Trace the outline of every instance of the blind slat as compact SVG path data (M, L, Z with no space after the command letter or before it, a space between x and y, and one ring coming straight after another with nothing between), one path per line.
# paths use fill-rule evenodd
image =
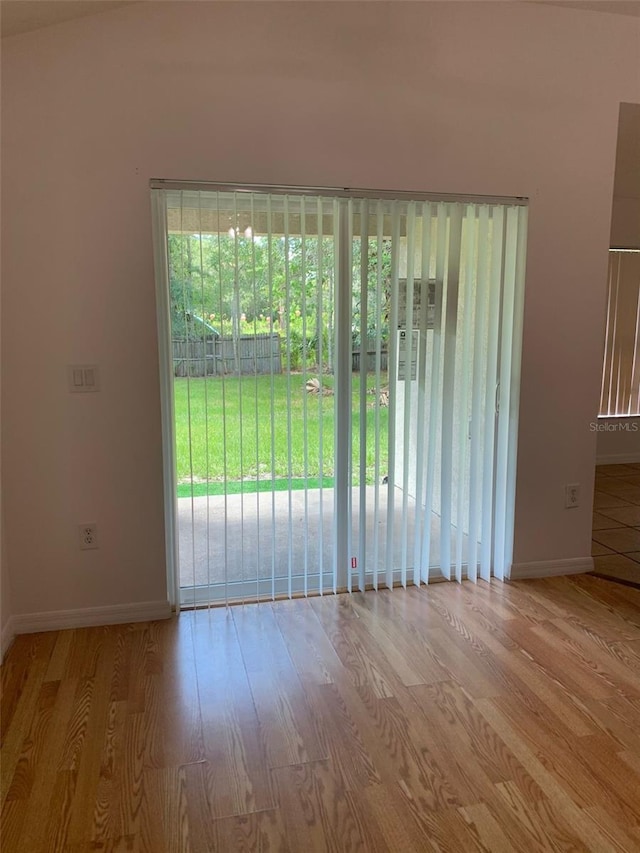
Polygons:
M599 417L631 416L640 415L640 366L639 361L640 339L640 252L610 250L609 256L609 270L607 288L607 301L602 384Z

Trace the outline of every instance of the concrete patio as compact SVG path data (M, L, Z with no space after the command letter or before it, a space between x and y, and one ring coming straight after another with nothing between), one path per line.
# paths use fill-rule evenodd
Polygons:
M181 587L194 587L231 582L287 577L290 564L293 575L303 575L306 566L308 574L317 574L319 570L329 573L332 569L334 489L253 493L249 494L178 499L179 562ZM375 515L375 487L369 486L366 491L367 507L366 563L368 572L372 572L374 557L379 572L385 571L388 528L387 517L387 486L380 487L377 526ZM394 504L392 563L394 568L400 568L403 554L402 491L397 488ZM408 501L406 532L406 563L412 576L415 524L415 500ZM434 513L431 519L430 567L438 567L440 558L440 517ZM359 487L353 489L352 553L359 558ZM451 533L452 556L456 553L456 530ZM467 556L467 537L463 536L463 564Z

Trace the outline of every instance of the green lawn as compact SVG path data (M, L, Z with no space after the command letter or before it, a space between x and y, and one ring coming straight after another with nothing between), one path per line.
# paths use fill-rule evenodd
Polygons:
M227 480L227 493L253 492L276 480L276 488L288 488L290 477L294 488L318 485L320 476L320 455L323 461L322 474L324 485L332 485L334 450L334 396L319 397L305 393L303 374L292 374L288 383L286 375L251 377L213 377L206 379L174 379L178 495L224 493ZM360 376L357 372L353 376L353 439L352 443L354 482L359 482ZM372 483L375 477L375 396L371 393L367 398L367 482ZM387 473L387 444L388 408L380 408L380 477ZM367 388L375 388L375 374L367 377ZM334 377L324 377L323 384L332 388ZM387 375L381 374L381 386L387 386ZM273 393L273 430L271 411L272 389ZM322 425L322 454L319 448Z

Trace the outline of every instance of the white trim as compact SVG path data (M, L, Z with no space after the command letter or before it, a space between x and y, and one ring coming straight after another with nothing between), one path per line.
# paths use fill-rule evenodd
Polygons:
M14 639L16 634L14 617L10 616L7 621L2 630L0 638L0 663L4 658L5 654L8 650Z
M181 607L185 609L209 605L216 606L228 603L263 601L273 600L289 596L294 597L306 596L304 584L305 576L301 573L292 576L291 582L286 574L277 578L267 577L261 579L258 586L254 580L225 582L182 587ZM309 597L319 594L320 588L325 591L333 588L333 571L325 571L321 579L318 573L310 572L306 575L308 587L318 592L312 592ZM386 569L381 569L375 579L373 572L364 571L364 583L368 589L386 589L389 581ZM450 582L439 567L430 565L428 584L443 581ZM344 586L337 588L342 592L357 591L360 577L359 569L350 570L352 589L348 588L348 579ZM401 569L392 570L390 578L393 588L403 586ZM413 566L409 565L406 569L407 577L407 586L419 586L426 585L424 581L414 584L408 577L413 574ZM467 563L462 563L462 580L469 580ZM451 569L455 574L456 564L452 563Z
M591 572L594 567L593 558L589 557L542 561L516 564L512 564L509 572L508 579L513 580L559 576Z
M162 440L166 570L168 598L173 607L180 599L178 541L176 464L174 412L173 364L171 342L171 327L169 297L169 275L166 239L166 204L164 192L154 192L152 196L153 245L156 287L156 296Z
M490 578L492 555L494 576L502 580L512 554L523 298L522 291L526 250L526 198L490 198L368 192L345 189L299 188L151 180L163 448L165 537L169 602L179 608L181 601L177 509L174 390L169 293L167 203L181 205L185 201L200 208L208 198L208 209L219 211L219 193L234 193L233 211L243 193L265 194L260 206L271 234L271 192L280 193L286 237L290 195L313 196L334 203L334 241L337 236L335 324L335 358L338 368L335 385L335 456L333 589L352 589L353 576L348 571L353 552L351 537L351 444L338 440L351 431L351 243L354 200L390 198L392 226L392 293L397 295L399 226L399 201L404 203L410 232L415 200L438 200L438 206L425 206L431 221L437 220L436 280L451 292L445 319L438 315L439 332L446 326L443 342L445 361L443 388L434 399L434 410L442 425L445 480L441 482L443 514L442 560L450 580L450 564L459 580L463 577L461 560L451 563L448 533L451 520L451 430L452 406L448 357L456 329L455 304L461 259L460 234L464 202L472 224L483 221L472 213L478 202L495 205L493 228L502 232L502 239L490 255L489 325L490 349L487 400L492 406L486 418L486 450L496 459L496 440L499 446L497 471L484 476L482 490L489 509L483 527L482 577ZM389 485L386 585L392 587L394 434L394 392L389 400ZM407 529L406 493L402 509L402 584L406 585ZM504 381L504 408L496 428L492 401L498 387L492 379ZM288 594L293 595L291 536L291 497L289 493L289 570L285 578ZM257 580L248 593L269 597L267 581ZM188 593L195 606L200 595L211 597L209 586L195 587ZM394 360L395 346L389 352L389 372L393 389L396 373ZM397 329L397 300L392 299L390 329ZM410 396L405 396L405 438L411 406ZM425 547L429 548L429 524L425 524ZM272 571L271 595L275 595L276 579ZM513 247L509 238L515 228L517 242ZM361 569L357 580L366 582L366 573ZM501 520L495 530L491 531L494 516ZM435 300L442 315L442 295ZM495 555L491 554L491 541L497 542ZM432 385L440 381L434 368ZM429 457L436 447L432 436ZM407 462L408 444L405 440L404 458ZM408 281L415 281L409 265ZM305 568L304 593L309 580ZM231 585L225 579L224 594ZM428 479L427 497L432 498ZM510 208L520 206L524 214ZM508 229L505 209L511 225ZM288 303L289 280L286 285Z
M171 618L172 610L169 600L164 600L75 609L16 615L12 616L9 624L14 634L34 633L35 632L116 624L157 620Z
M634 464L640 464L640 455L639 451L634 453L610 454L596 456L596 465Z

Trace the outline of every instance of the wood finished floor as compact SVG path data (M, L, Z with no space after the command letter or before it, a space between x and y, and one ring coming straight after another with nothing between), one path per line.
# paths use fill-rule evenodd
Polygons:
M291 851L392 851L640 851L640 591L587 575L503 584L440 584L424 589L321 598L188 613L170 621L19 636L2 668L2 853L163 851Z

